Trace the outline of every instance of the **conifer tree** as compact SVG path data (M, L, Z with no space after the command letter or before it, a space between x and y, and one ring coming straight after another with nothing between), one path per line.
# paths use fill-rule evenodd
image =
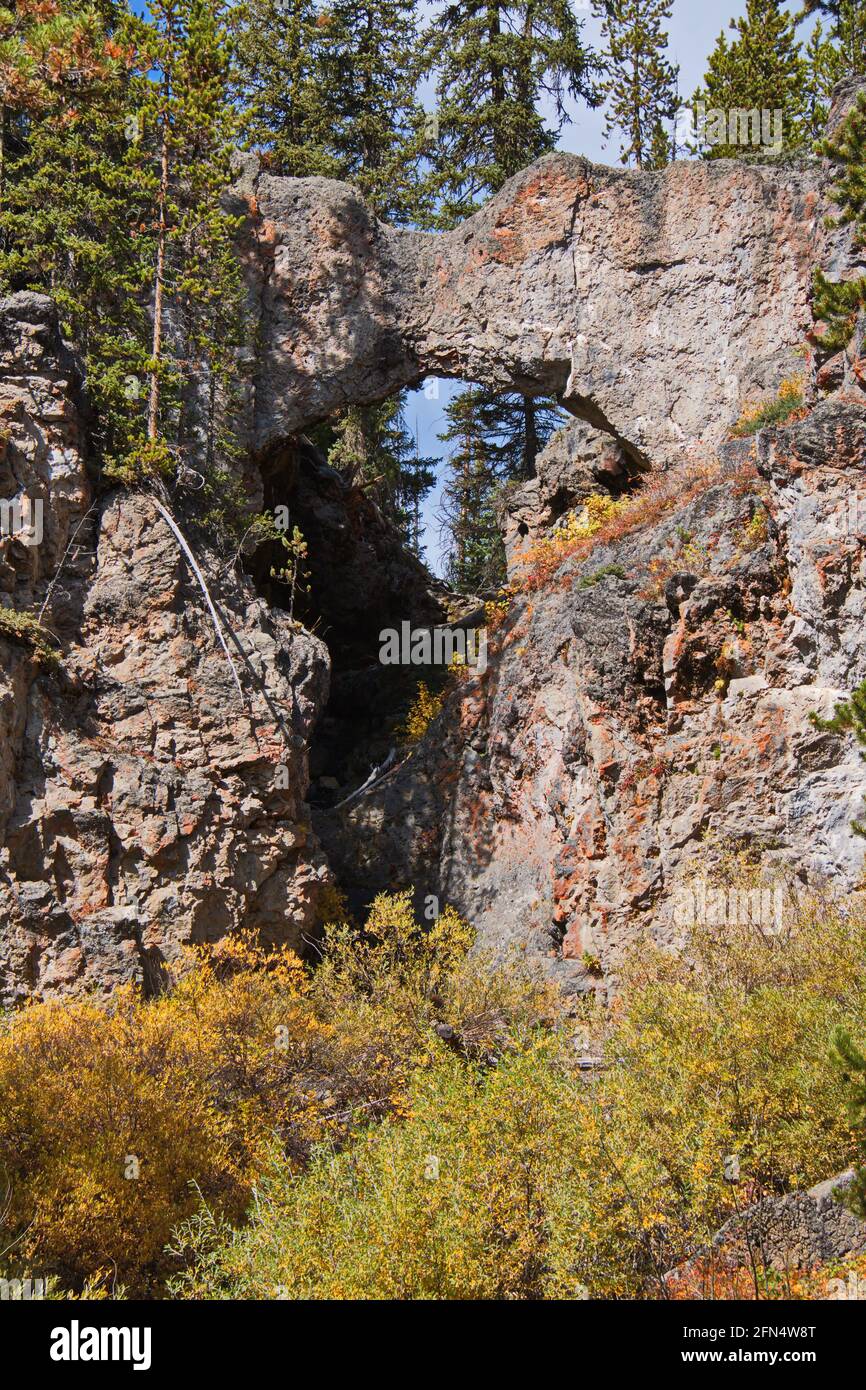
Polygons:
M866 247L866 97L861 93L835 138L823 142L818 150L838 166L838 178L833 190L833 199L840 210L837 225L852 225L855 246ZM820 343L824 351L831 352L845 347L854 330L857 317L866 307L866 277L858 277L840 282L830 281L819 268L815 273L813 311L815 319L824 322L826 329Z
M3 91L2 169L0 173L0 281L5 289L27 288L50 293L57 303L63 325L84 355L89 394L97 414L97 441L107 453L125 448L135 430L127 398L127 384L144 365L146 321L141 295L148 276L149 253L139 229L145 224L147 199L130 115L140 71L148 62L137 53L136 32L121 4L79 5L73 0L24 0L14 11L0 11L0 81Z
M489 410L491 402L479 388L471 386L453 397L446 408L447 427L438 437L453 446L449 456L449 473L443 493L443 520L449 524L451 544L447 567L447 578L454 587L463 592L478 592L493 587L500 581L504 568L505 556L494 507L496 475L485 435L484 409Z
M147 369L146 444L132 466L174 474L186 467L202 473L203 480L213 488L216 472L223 474L233 448L231 389L236 351L242 343L240 270L234 244L238 221L224 210L221 194L230 180L230 158L237 132L237 115L231 100L231 43L221 0L150 0L152 80L147 84L142 113L153 159L150 177L152 251L151 348Z
M595 13L602 22L605 74L600 87L608 105L605 139L617 129L621 134L620 162L640 167L659 168L670 162L672 143L664 124L675 119L678 102L678 69L665 57L669 37L662 26L671 19L672 0L595 0Z
M560 132L569 119L568 99L598 100L594 85L597 62L582 40L582 25L567 0L543 4L530 0L458 0L431 19L423 38L421 72L435 81L436 111L428 153L431 170L430 191L437 207L436 224L447 228L472 212L511 177L541 155L554 149ZM554 428L532 400L513 393L495 393L475 385L453 399L446 411L449 424L443 439L455 442L443 504L452 524L454 539L451 579L467 588L489 585L502 575L504 555L495 520L494 491L508 477L531 477L536 454Z
M826 31L820 19L815 25L806 46L805 57L807 76L807 119L810 138L814 141L823 137L835 84L845 77L859 74L866 75L866 4L861 0L814 0L806 5L800 19L819 12L830 20Z
M554 149L561 129L570 120L567 99L597 100L593 83L596 61L582 41L581 23L567 0L457 0L431 18L423 37L421 72L435 80L436 112L429 152L439 225L451 226L500 189L506 180L539 156ZM539 108L544 100L547 119Z
M551 404L532 402L533 439L527 442L524 398L515 394L499 395L475 384L456 394L446 408L447 427L438 437L453 446L449 454L449 471L442 502L442 520L450 524L453 540L448 576L458 587L472 591L494 587L504 572L505 555L497 522L496 495L503 483L532 477L536 453L564 421L563 411Z
M327 102L320 75L321 52L327 25L314 0L247 0L239 15L237 30L237 76L244 133L246 141L263 153L273 168L283 174L299 177L315 175L342 176L337 159L325 149L329 133Z
M730 22L736 37L730 44L723 31L710 57L702 88L695 93L694 103L703 102L708 111L722 112L722 129L716 131L714 122L709 120L701 141L704 158L737 157L756 152L758 128L754 122L746 123L731 140L731 112L755 112L772 131L772 113L781 111L781 143L783 150L799 148L808 138L806 64L795 31L795 17L783 8L783 0L747 0L746 16Z
M813 142L822 137L825 128L833 89L839 78L839 51L826 35L822 24L818 20L807 42L804 52L806 74L805 83L805 122L809 138Z
M419 221L420 184L418 166L422 151L424 115L416 96L419 40L415 0L332 0L321 16L323 35L316 68L327 129L325 145L335 164L337 176L355 184L375 213L391 223L402 224Z
M280 172L303 176L321 174L355 183L376 214L394 223L417 222L418 166L423 149L424 114L416 98L418 31L415 0L333 0L320 8L311 0L251 0L240 19L237 48L239 84L249 108L244 120L246 136Z
M830 22L826 38L834 57L834 82L848 75L866 74L866 6L862 0L805 0L801 19L817 12L829 18Z
M423 112L417 100L417 28L415 0L335 0L319 9L310 0L251 0L237 43L241 89L248 93L252 112L246 123L248 137L281 172L303 175L318 173L354 183L376 215L395 224L415 223L422 217L418 168L423 146ZM403 421L403 396L377 406L348 408L331 422L328 461L351 479L367 487L389 517L409 535L422 496L435 480L431 460L419 460Z
M436 481L436 459L420 456L416 443L406 425L404 396L399 394L378 405L367 407L350 407L333 422L335 441L330 448L327 460L350 482L364 487L388 517L400 529L411 548L420 555L420 508L423 498Z

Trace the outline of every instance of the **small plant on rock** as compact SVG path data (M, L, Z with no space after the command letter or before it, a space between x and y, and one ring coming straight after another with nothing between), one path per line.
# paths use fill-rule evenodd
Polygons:
M757 433L760 429L791 421L793 417L802 418L800 412L804 412L804 402L803 381L801 377L791 377L782 381L776 396L756 402L747 403L732 430L732 436L736 438L748 437Z

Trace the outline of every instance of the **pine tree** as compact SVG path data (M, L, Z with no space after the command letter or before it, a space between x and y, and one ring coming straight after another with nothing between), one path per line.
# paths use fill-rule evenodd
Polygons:
M127 397L129 383L145 364L146 317L141 296L148 274L148 248L139 231L147 217L135 122L129 123L136 86L148 64L137 52L135 27L121 6L25 1L13 11L0 12L0 81L3 91L2 168L0 172L0 281L6 290L25 288L51 293L57 303L64 329L84 354L90 398L97 412L96 440L105 454L124 450L135 431Z
M755 144L779 129L773 125L773 112L781 112L781 146L785 149L798 149L808 138L806 65L795 32L795 18L783 8L783 0L747 0L746 16L730 22L736 36L731 44L722 32L711 55L702 88L695 93L694 102L704 104L708 112L720 112L722 116L710 118L700 137L704 158L738 157L755 152ZM758 113L753 121L742 120L739 133L731 140L732 113ZM761 112L766 129L761 137Z
M806 68L805 95L805 122L810 140L814 142L822 136L825 128L834 86L839 76L839 51L826 35L820 20L815 26L803 51Z
M248 141L261 150L279 172L302 176L322 174L354 183L377 215L397 224L418 221L419 164L423 150L424 113L416 98L418 33L415 0L335 0L319 10L313 0L250 0L238 25L238 80L249 109L243 121Z
M554 149L562 128L569 120L567 99L597 100L592 81L597 63L581 39L581 24L567 0L513 0L457 0L431 19L423 37L421 73L435 79L437 108L428 152L440 226L451 226L475 210L480 201L498 191L506 180L539 156ZM548 121L539 108L544 100Z
M431 195L437 204L437 226L453 226L501 188L505 181L543 154L552 151L568 118L567 101L581 97L594 105L596 60L583 43L580 23L567 0L542 5L535 0L459 0L432 18L424 34L421 72L435 81L437 107L428 151ZM455 539L450 574L461 587L487 587L500 579L504 566L504 553L496 524L494 498L496 488L508 477L531 477L536 455L554 426L533 400L514 393L502 394L474 386L454 398L447 409L449 425L443 439L455 442L442 502Z
M477 387L470 387L455 396L446 407L447 427L439 436L444 442L454 444L449 456L449 474L443 493L443 520L450 525L451 545L447 568L447 578L454 587L463 592L480 592L495 586L500 580L504 567L504 552L493 501L497 475L486 445L484 412L489 403Z
M857 74L866 74L866 6L862 0L804 0L804 8L800 18L819 12L829 17L831 23L826 37L835 56L833 81L837 81L846 76Z
M805 48L807 78L807 119L809 134L813 142L823 136L835 84L849 75L866 74L866 4L861 0L812 0L805 8L799 19L819 12L830 19L829 28L825 31L820 19L815 25Z
M608 115L605 139L615 130L621 131L620 157L622 163L642 167L659 168L670 162L672 142L665 130L665 123L675 119L678 103L678 69L665 56L669 36L662 26L671 19L672 0L595 0L595 13L602 22L605 69L601 90L607 102Z
M448 578L458 587L472 592L492 588L502 579L505 557L496 515L496 497L503 483L532 477L536 454L563 422L564 414L556 405L531 402L532 438L527 440L525 398L515 394L499 395L475 384L456 394L446 408L447 428L438 438L453 445L449 455L449 472L442 499L442 520L450 525L452 541Z
M420 456L416 443L406 426L403 393L371 407L350 407L332 422L334 441L329 449L328 460L351 483L361 486L372 496L386 516L400 529L411 548L420 554L419 515L421 502L436 480L436 459Z
M838 166L838 178L833 190L833 199L840 210L836 225L852 225L855 246L866 246L866 96L861 93L835 138L823 142L818 150ZM853 333L857 317L866 307L866 276L839 282L830 281L820 269L815 271L813 313L816 320L827 325L820 345L825 352L836 351L846 346Z
M224 210L221 196L230 178L230 159L237 131L237 115L231 100L231 44L221 0L151 0L151 78L146 87L142 115L154 163L148 176L152 213L149 231L153 254L150 312L151 340L147 369L146 444L121 466L124 474L137 468L181 477L187 469L200 474L205 503L219 490L235 447L232 392L236 352L243 340L240 271L234 243L238 220Z
M327 129L325 146L334 161L338 177L354 183L377 215L397 225L418 221L420 188L418 168L422 152L424 115L416 96L419 40L415 0L334 0L322 14L323 37L316 68Z
M247 136L280 171L302 176L317 173L354 183L376 215L397 225L417 222L421 215L419 165L423 146L423 112L416 98L418 33L414 0L334 0L319 11L312 0L252 0L241 26L238 44L239 81L251 104L246 126ZM323 433L330 463L351 480L364 485L408 537L423 494L436 481L430 460L416 460L416 451L403 423L403 396L376 406L351 408L335 418Z
M327 102L320 76L321 53L327 26L314 0L247 0L238 17L237 48L237 79L240 95L244 134L247 142L260 151L278 173L299 177L318 175L337 177L343 175L336 157L325 148L329 134Z

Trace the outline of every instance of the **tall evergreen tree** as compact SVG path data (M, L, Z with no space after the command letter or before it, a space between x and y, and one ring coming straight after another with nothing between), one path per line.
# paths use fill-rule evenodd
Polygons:
M416 96L419 39L415 0L332 0L321 16L324 35L318 59L317 72L327 123L326 149L334 158L338 176L355 184L377 215L397 224L419 221L420 183L418 169L422 151L424 115Z
M596 101L593 79L597 62L582 41L581 24L567 0L457 0L431 18L423 38L421 72L435 79L437 111L429 152L439 225L450 226L475 210L477 206L535 158L554 149L563 126L569 121L568 98Z
M251 104L246 134L281 171L301 175L318 173L354 183L377 216L396 224L416 223L422 217L419 166L423 148L424 114L416 98L418 37L415 0L334 0L319 9L312 0L252 0L241 23L238 47L240 83ZM415 447L403 424L403 396L376 406L350 408L331 421L329 461L351 479L365 486L409 539L423 492L436 481L430 460L417 460Z
M658 169L671 161L672 137L667 133L666 123L673 123L678 105L678 69L665 57L669 36L662 26L671 19L672 0L595 0L595 13L602 23L605 71L601 90L607 102L606 139L616 130L621 133L620 153L621 163Z
M450 528L451 544L446 571L449 582L462 592L478 592L493 587L500 581L504 568L505 556L494 507L496 471L488 450L485 416L492 403L479 388L471 386L453 397L446 408L447 427L438 437L453 446L449 455L449 473L443 492L443 520Z
M320 75L321 53L327 26L315 0L247 0L237 16L237 77L244 134L247 142L259 149L278 172L302 178L316 174L338 177L342 174L335 156L326 149L328 134L328 111Z
M142 296L149 274L149 250L142 230L148 221L146 179L142 176L137 124L132 113L148 59L138 51L138 31L120 4L81 5L72 0L24 0L14 11L0 11L0 81L3 97L0 184L0 282L6 290L24 288L49 292L56 301L66 332L74 339L85 357L89 394L98 415L97 435L105 453L123 452L136 432L126 386L145 367L147 326Z
M805 58L807 74L807 116L810 139L821 139L825 128L835 84L846 76L866 74L866 4L859 0L808 0L800 20L818 12L830 20L826 31L820 19L815 25L805 48Z
M808 138L806 65L795 31L795 17L783 8L783 0L747 0L746 16L730 21L736 37L730 44L723 31L710 57L702 88L695 93L694 103L703 102L708 111L721 111L727 128L717 131L710 120L701 137L704 158L737 157L756 152L753 143L757 132L753 122L744 128L737 139L731 139L730 112L766 112L765 123L772 131L772 112L781 111L781 144L784 149L799 148Z
M862 0L805 0L801 19L816 13L829 17L830 23L826 38L835 54L835 81L852 74L866 74L866 6Z
M149 232L153 256L150 308L151 350L147 368L146 444L141 455L142 466L174 474L186 468L201 472L207 489L224 471L234 447L232 391L235 355L242 342L241 277L234 242L238 221L224 210L221 195L230 178L230 159L237 132L237 115L231 99L231 43L221 0L150 0L151 79L146 86L142 114L154 162L149 174L152 215Z
M866 97L861 93L835 138L825 141L819 146L820 152L837 165L837 181L833 189L833 199L839 209L838 225L852 225L855 246L866 247ZM821 341L825 351L830 352L846 346L853 333L857 318L866 308L866 277L858 277L840 282L830 281L820 269L815 272L813 312L816 320L825 322L826 332Z
M406 425L404 397L400 394L372 407L350 407L338 417L333 426L335 441L329 451L329 463L340 471L349 482L364 486L382 510L401 530L413 550L420 555L420 508L423 498L436 481L436 459L420 456L416 443Z
M512 0L457 0L431 19L423 39L421 72L435 81L437 108L429 150L431 192L437 206L436 224L447 228L471 213L511 177L539 156L554 149L561 130L569 120L568 99L598 100L594 85L597 62L582 40L582 26L568 0ZM443 505L451 515L454 539L451 574L454 581L468 588L491 584L503 573L504 557L495 522L494 491L506 475L500 460L509 459L507 477L531 476L536 455L552 429L533 401L513 393L501 394L473 386L453 399L446 411L449 423L444 439L455 443Z
M320 174L353 182L377 214L394 223L417 222L418 166L423 150L424 113L416 97L418 32L415 0L333 0L319 8L314 0L250 0L239 17L237 49L239 87L247 107L243 122L248 141L259 148L280 172L298 175Z
M826 35L822 24L819 20L815 25L804 49L804 58L806 71L805 86L805 122L809 138L813 142L822 136L825 128L833 89L839 78L839 51Z

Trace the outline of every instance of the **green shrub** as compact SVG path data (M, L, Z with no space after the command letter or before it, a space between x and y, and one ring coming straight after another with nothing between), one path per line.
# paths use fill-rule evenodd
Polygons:
M0 605L0 638L25 646L31 651L39 664L49 669L57 668L61 662L56 650L51 644L50 634L39 622L36 616Z
M588 1079L574 1068L574 1045L561 1021L517 1020L500 1010L500 1045L481 1060L419 1031L417 1057L401 1109L357 1136L343 1153L320 1149L307 1173L294 1172L276 1158L242 1229L233 1229L205 1207L179 1231L175 1252L188 1266L172 1287L182 1297L511 1298L658 1296L664 1272L699 1248L734 1211L762 1197L803 1187L849 1163L856 1139L844 1108L844 1083L830 1056L830 1040L837 1025L862 1027L866 1016L866 924L820 903L802 906L799 920L776 936L751 926L698 929L684 959L645 947L629 964L604 1044L606 1064ZM581 1020L590 1033L605 1026L598 1011ZM739 1182L729 1182L731 1157L739 1163Z
M795 377L783 380L776 396L747 406L732 430L733 437L748 437L755 434L762 428L784 423L801 411L804 405L803 383L801 379Z

